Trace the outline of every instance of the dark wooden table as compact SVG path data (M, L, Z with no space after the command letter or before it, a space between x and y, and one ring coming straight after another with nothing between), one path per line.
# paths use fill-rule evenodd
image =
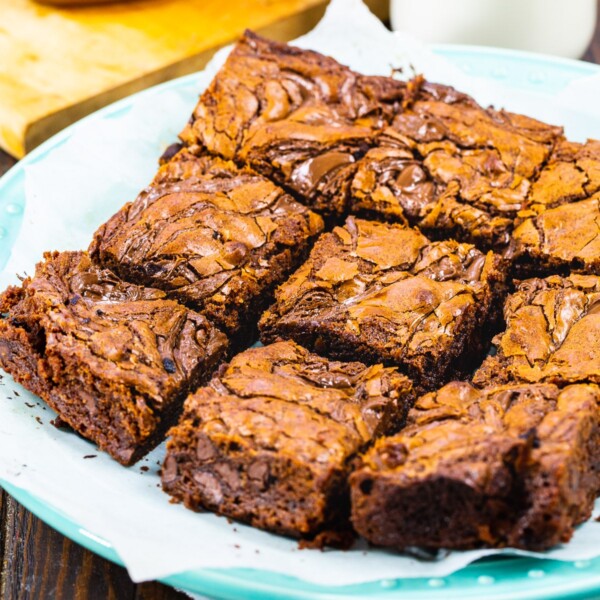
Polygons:
M47 599L52 600L119 600L123 599L150 600L167 600L184 599L188 597L157 582L134 584L124 569L91 553L63 536L39 520L0 489L0 599L5 600ZM600 64L600 18L594 38L583 59ZM15 159L0 151L0 176L16 163Z

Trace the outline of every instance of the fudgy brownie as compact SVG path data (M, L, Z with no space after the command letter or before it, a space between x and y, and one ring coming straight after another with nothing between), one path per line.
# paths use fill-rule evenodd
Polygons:
M576 384L560 389L550 384L505 386L478 390L465 382L452 382L437 392L421 397L409 414L407 427L398 435L380 439L363 458L361 466L351 475L352 519L355 529L374 544L401 549L413 547L468 549L482 546L499 547L509 546L531 550L543 550L570 539L574 526L590 517L600 483L600 389L595 385Z
M571 270L600 274L600 238L599 234L600 168L600 141L591 140L584 144L565 142L558 145L552 157L532 187L526 210L520 213L522 221L513 234L513 248L515 255L516 272L518 276L544 275Z
M234 357L229 365L224 365L207 386L200 389L187 399L182 420L170 432L162 478L164 490L193 509L206 508L261 528L322 544L329 542L342 542L349 527L349 504L347 478L352 458L377 436L401 428L413 399L411 382L394 369L377 365L368 367L358 362L344 363L324 359L291 342L281 342L263 347L252 348Z
M0 298L0 366L13 376L16 381L42 398L78 433L91 440L124 465L131 465L162 440L166 431L180 414L185 396L208 378L224 355L228 340L205 317L165 298L164 292L122 282L110 272L94 266L87 254L79 252L45 254L45 261L37 265L35 276L23 281L22 287L9 287Z
M578 382L600 383L600 276L571 274L567 277L553 276L543 279L534 278L521 282L514 293L507 299L504 310L506 330L495 337L496 354L487 357L473 378L476 384L482 386L504 382L546 382L561 385Z
M196 157L185 149L160 168L152 184L132 203L127 204L97 231L90 251L93 258L125 279L165 290L168 295L201 312L232 336L238 346L253 342L257 318L271 300L273 290L306 256L310 242L323 230L323 220L264 177L247 168L238 168L231 162L209 156Z
M455 237L459 240L473 242L485 248L501 247L507 244L518 212L525 206L532 181L543 167L558 140L562 139L562 130L521 115L481 107L472 98L449 87L429 83L418 78L412 82L404 108L378 139L376 147L370 150L360 164L352 185L352 209L395 219L404 219L437 237Z
M201 98L188 125L180 136L183 142L195 152L203 147L226 158L244 161L286 188L295 192L311 206L327 214L339 215L345 212L348 200L348 192L357 159L365 153L378 130L392 119L404 97L406 84L388 77L365 76L354 72L333 59L315 52L264 39L247 31Z
M259 325L262 340L266 343L280 339L291 339L322 354L345 360L359 359L368 363L377 362L401 367L420 389L434 389L458 374L465 374L473 368L472 361L491 331L495 303L504 290L505 262L492 252L484 254L471 245L453 241L431 242L416 229L348 217L345 225L320 236L306 263L278 288L274 305L264 313Z

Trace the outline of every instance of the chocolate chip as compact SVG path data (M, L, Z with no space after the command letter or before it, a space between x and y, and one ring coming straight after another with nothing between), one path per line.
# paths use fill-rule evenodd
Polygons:
M170 454L166 459L163 467L161 471L161 477L164 483L170 483L176 480L178 471L176 458Z
M200 493L211 503L218 504L223 500L223 491L220 483L215 475L203 471L199 471L194 474L193 478L199 486Z
M172 374L176 372L176 366L173 360L172 360L168 358L164 358L162 362L163 362L164 369L169 373Z
M104 314L104 312L100 309L98 309L95 311L97 316L103 316Z
M387 466L390 468L394 468L399 466L405 463L408 453L408 451L405 445L401 443L397 444L394 444L387 447L385 453L381 456Z
M224 483L232 490L237 489L240 485L240 480L239 475L236 469L227 463L220 463L214 466L215 472L219 475Z
M248 469L248 477L263 490L266 488L269 481L269 465L265 462L261 461L257 461L252 463Z
M196 451L198 459L203 461L208 460L216 456L217 452L210 439L203 435L201 435L198 440L197 445Z
M183 143L173 143L167 147L161 156L159 160L159 164L163 164L167 162L180 151L183 147Z

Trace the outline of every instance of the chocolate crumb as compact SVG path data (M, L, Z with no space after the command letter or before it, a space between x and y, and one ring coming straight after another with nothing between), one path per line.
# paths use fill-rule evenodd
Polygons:
M143 472L147 472L149 471L149 467L145 466L141 466L140 469Z
M172 374L176 372L176 368L175 364L172 360L168 358L164 358L162 362L164 367L167 372L168 373Z
M13 394L14 393L16 397L20 397L20 394L15 390L13 390Z
M34 405L36 404L32 403L25 402L25 405L30 408L34 408L36 406Z
M40 425L43 425L44 424L40 417L38 416L36 416L35 419Z
M92 455L86 455L82 457L85 459L90 459L95 458L98 456L94 454L90 454Z

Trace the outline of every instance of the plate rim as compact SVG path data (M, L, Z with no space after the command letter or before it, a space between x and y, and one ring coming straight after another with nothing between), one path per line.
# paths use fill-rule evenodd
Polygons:
M353 598L366 597L359 588L381 583L377 581L340 587L313 584L290 576L257 569L222 568L218 569L198 569L160 579L163 583L193 593L218 595L224 598L237 598L248 592L260 592L264 598L279 598L320 600L345 597L351 594ZM86 116L65 128L44 142L18 162L0 178L0 193L22 174L25 166L44 159L46 155L66 141L79 126L89 121L114 116L131 105L134 100L173 88L194 85L202 70L151 87L121 99ZM68 516L19 487L0 480L0 485L18 502L44 522L78 544L112 562L124 566L114 548L100 536L87 531ZM572 59L531 52L493 47L456 44L436 44L431 46L435 53L451 58L459 54L526 63L543 64L551 68L559 67L570 74L571 80L589 75L600 74L600 65ZM430 578L398 579L403 584L397 588L382 585L377 591L377 597L390 598L401 595L403 599L441 597L480 597L483 593L490 598L513 598L520 580L516 580L509 594L494 594L494 586L472 587L473 595L465 593L466 587L431 587L418 591L412 583L426 581ZM552 589L531 590L522 598L572 598L600 591L600 568L598 574L565 582L563 586L552 585ZM255 579L257 574L289 580L288 585L260 582ZM561 562L547 559L516 558L511 560L522 565L526 560L537 564ZM451 580L454 575L470 570L480 570L481 563L473 563L442 579ZM317 587L326 591L302 590L301 586ZM350 588L356 588L359 593L353 593ZM600 566L600 558L594 560Z

